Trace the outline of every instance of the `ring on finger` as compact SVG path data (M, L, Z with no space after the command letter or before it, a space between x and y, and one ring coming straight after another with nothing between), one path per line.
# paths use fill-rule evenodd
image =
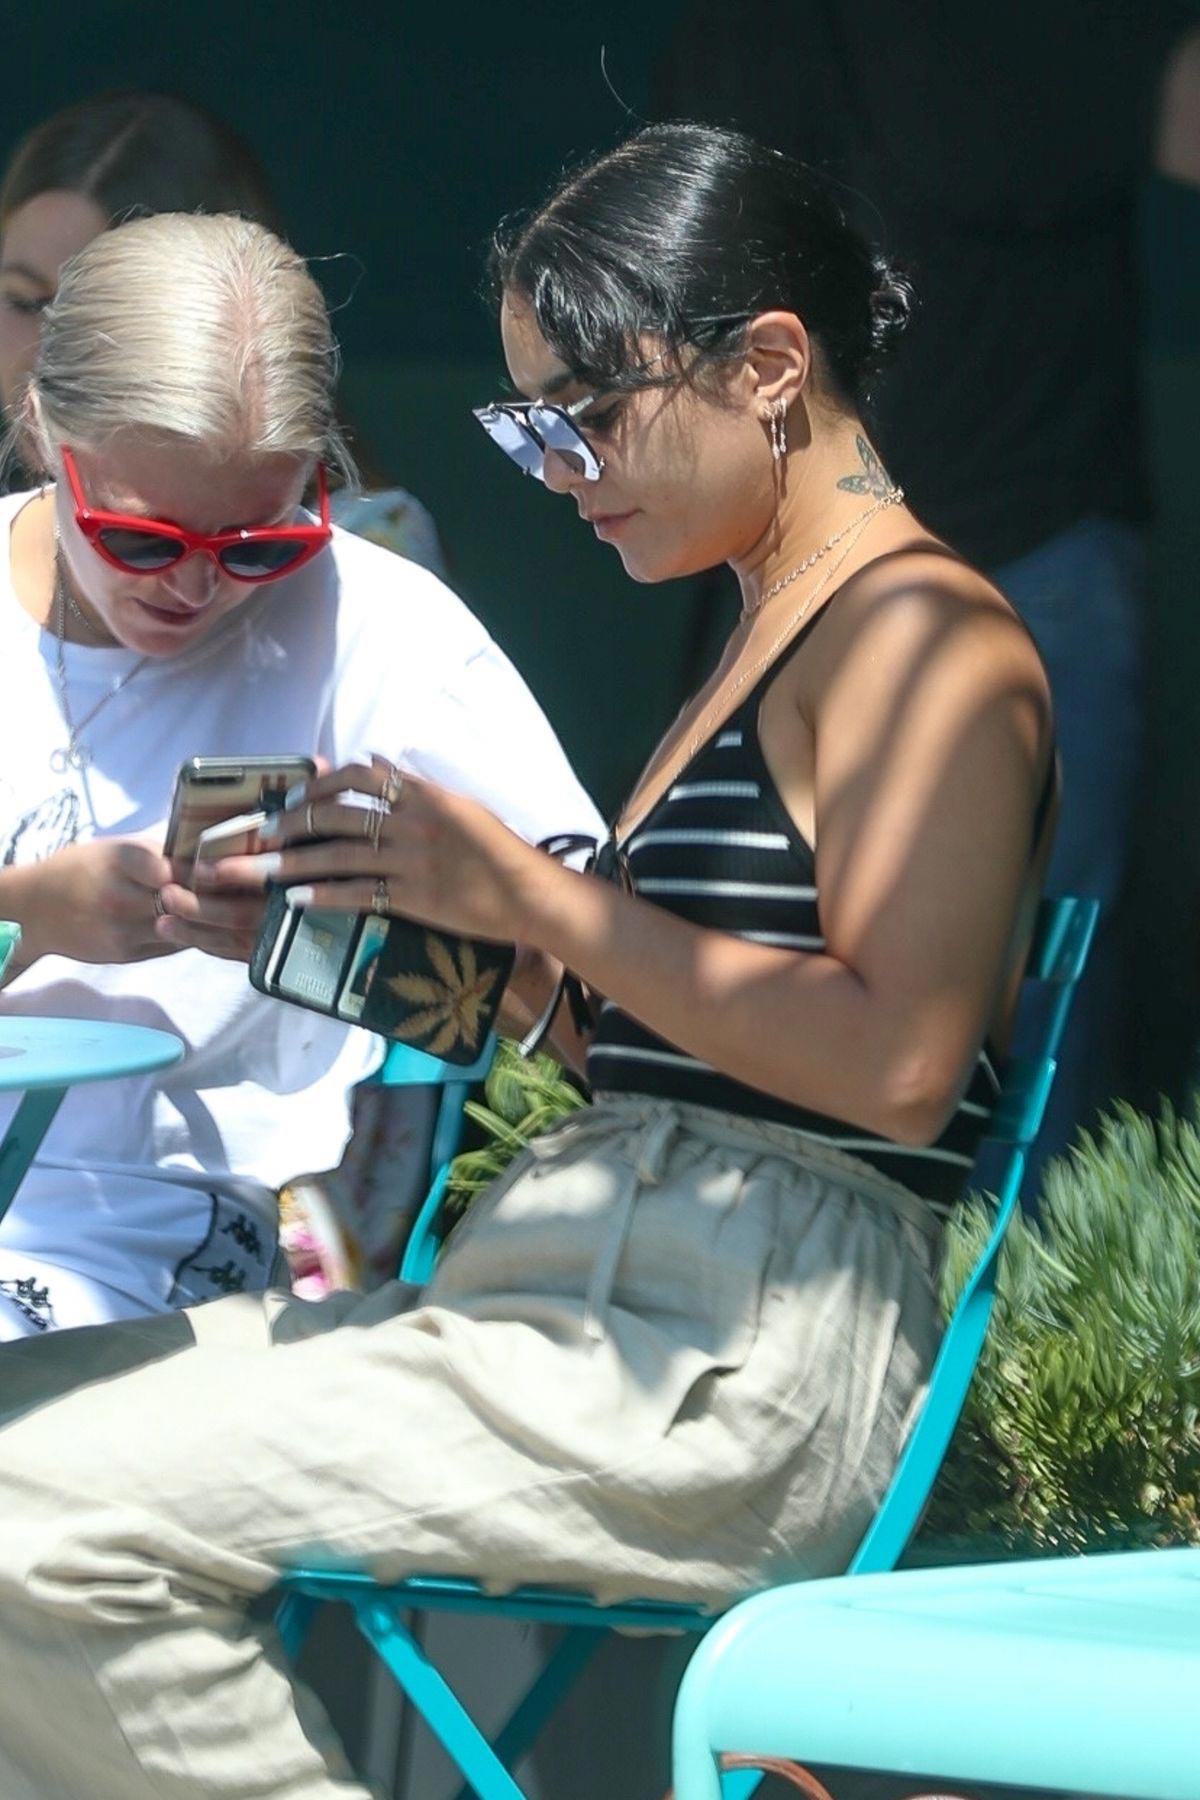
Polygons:
M370 903L372 912L381 917L390 913L391 907L388 883L385 878L380 878L375 884Z
M388 764L388 772L381 788L381 798L385 806L390 809L396 805L400 800L404 784L403 778L395 765Z
M380 838L384 820L387 815L387 809L383 807L373 807L368 811L365 834L372 847L373 851L378 854L380 847Z
M154 913L156 917L161 918L167 916L160 889L157 888L153 890L152 900Z
M314 803L310 801L306 804L304 816L304 832L307 837L316 837L316 830L314 822Z

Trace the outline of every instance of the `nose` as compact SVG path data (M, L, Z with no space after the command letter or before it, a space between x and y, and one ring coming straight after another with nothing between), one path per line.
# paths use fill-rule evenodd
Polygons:
M571 453L545 449L543 464L543 478L545 486L552 491L559 493L573 493L585 480L580 460Z
M161 586L174 602L197 611L210 602L221 579L221 571L214 557L203 551L195 551L185 557L161 576Z

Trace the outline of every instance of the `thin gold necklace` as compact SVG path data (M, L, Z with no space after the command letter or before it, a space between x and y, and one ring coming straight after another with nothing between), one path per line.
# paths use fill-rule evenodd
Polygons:
M783 628L762 655L746 668L706 711L689 743L683 765L688 764L720 715L728 717L729 703L751 678L769 663L800 626L813 606L845 562L871 519L882 510L903 500L902 489L892 488L839 533L829 543L774 584L763 595L761 605L801 575L839 542L846 542L843 551L827 568L796 611L790 615Z
M745 619L754 615L769 601L785 588L819 562L861 522L883 508L901 502L904 497L903 490L892 486L865 513L859 515L831 537L819 548L765 590L752 605L743 605L741 617Z

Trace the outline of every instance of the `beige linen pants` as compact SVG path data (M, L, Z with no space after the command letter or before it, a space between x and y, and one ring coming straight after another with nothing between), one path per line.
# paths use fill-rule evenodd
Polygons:
M477 1575L495 1589L531 1580L576 1585L607 1598L634 1595L697 1598L714 1607L773 1580L843 1568L883 1489L934 1353L936 1225L922 1204L867 1168L784 1129L685 1106L625 1097L601 1101L534 1146L468 1215L423 1295L398 1285L310 1304L279 1294L237 1296L180 1314L71 1331L0 1348L0 1796L7 1800L321 1800L364 1795L315 1701L291 1677L272 1630L246 1619L246 1604L289 1565L348 1566L389 1579L420 1570Z

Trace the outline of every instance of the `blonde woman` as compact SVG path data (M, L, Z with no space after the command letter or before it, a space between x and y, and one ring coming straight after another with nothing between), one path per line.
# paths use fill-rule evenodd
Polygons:
M274 1259L275 1190L293 1174L336 1164L347 1136L349 1094L380 1056L374 1038L265 999L249 987L244 966L262 900L179 886L162 844L177 768L192 755L304 752L339 762L382 750L394 762L486 800L530 839L596 820L540 711L504 657L466 608L430 573L302 511L300 496L346 462L333 419L335 353L325 306L301 259L263 227L237 218L162 214L97 236L66 266L46 315L21 422L47 473L47 486L0 503L0 912L23 926L20 960L0 997L0 1011L141 1021L178 1032L188 1054L167 1076L71 1092L0 1232L0 1338L42 1334L56 1327L133 1317L268 1283ZM126 517L99 535L88 517L94 508ZM220 538L234 527L251 531L246 545Z

